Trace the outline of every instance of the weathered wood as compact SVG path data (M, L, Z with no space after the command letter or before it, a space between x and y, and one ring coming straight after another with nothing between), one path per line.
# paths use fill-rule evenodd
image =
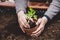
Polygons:
M48 4L43 5L43 3L31 2L29 2L29 6L28 7L36 8L41 9L47 9L49 7L47 6ZM9 2L0 2L0 6L11 7L15 7L15 3Z
M0 6L12 7L15 7L15 3L9 2L0 2Z

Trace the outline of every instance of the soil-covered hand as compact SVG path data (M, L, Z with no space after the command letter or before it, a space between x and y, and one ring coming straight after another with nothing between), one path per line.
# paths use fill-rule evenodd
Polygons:
M18 22L20 27L25 34L24 28L30 28L30 27L26 19L26 14L25 16L24 11L19 11L21 12L17 13L18 18Z
M46 17L41 17L43 18L39 18L36 24L36 25L40 25L39 26L36 31L32 32L31 36L34 37L38 37L44 29L45 25L48 21Z

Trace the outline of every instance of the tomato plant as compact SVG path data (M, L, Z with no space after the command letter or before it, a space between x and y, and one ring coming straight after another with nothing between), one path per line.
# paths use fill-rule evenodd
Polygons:
M28 13L27 11L26 15L28 19L32 18L36 20L37 20L37 18L36 11L34 9L30 8L29 7Z

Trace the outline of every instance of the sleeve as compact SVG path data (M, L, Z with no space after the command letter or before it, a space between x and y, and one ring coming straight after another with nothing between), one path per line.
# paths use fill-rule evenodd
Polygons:
M57 16L57 14L60 10L60 1L58 0L53 0L51 4L48 9L44 15L46 17L47 17L48 20L51 20L56 14Z
M16 8L16 12L17 14L20 10L24 10L22 11L26 12L27 4L27 0L15 0Z

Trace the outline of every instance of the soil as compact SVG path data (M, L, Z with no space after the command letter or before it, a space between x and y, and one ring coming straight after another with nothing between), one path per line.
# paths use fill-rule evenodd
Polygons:
M47 23L45 29L39 37L35 38L30 37L23 33L22 32L19 27L17 20L17 16L15 10L15 8L12 8L0 7L0 40L60 40L60 14L59 14L50 22L48 22L48 25Z

